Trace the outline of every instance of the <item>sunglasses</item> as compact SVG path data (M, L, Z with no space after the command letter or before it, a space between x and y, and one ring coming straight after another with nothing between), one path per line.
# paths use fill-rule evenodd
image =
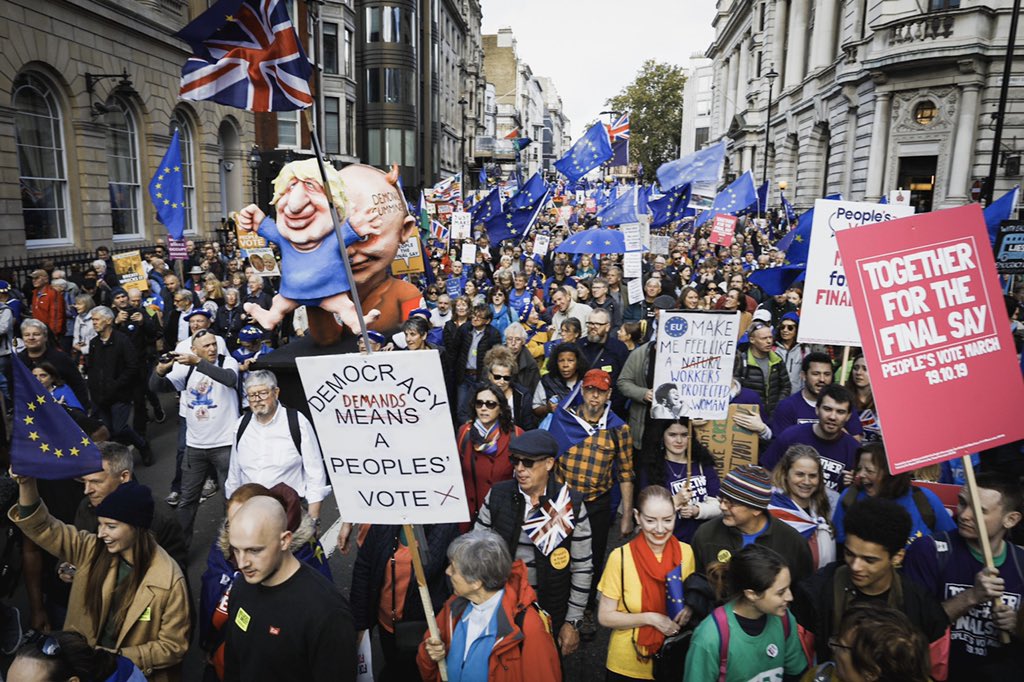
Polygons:
M781 331L782 330L788 330L792 331L797 329L796 325L788 324L784 324L780 326Z
M476 399L475 403L476 407L484 407L488 409L496 409L499 405L498 401Z
M504 381L506 382L511 380L512 376L510 375L504 375L496 374L492 372L491 376L494 381Z
M541 460L534 459L527 459L513 456L509 456L509 461L511 465L514 469L521 464L524 468L528 469L532 469L535 464Z

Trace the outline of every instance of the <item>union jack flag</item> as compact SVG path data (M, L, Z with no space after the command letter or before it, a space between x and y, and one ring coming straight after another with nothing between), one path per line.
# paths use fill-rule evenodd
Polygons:
M180 98L198 101L206 100L256 112L290 111L309 107L313 104L309 83L312 70L288 14L286 0L221 0L176 34L191 46L193 54L183 66L180 90Z
M529 519L524 522L523 527L534 544L545 556L549 555L572 531L574 527L574 515L572 505L567 486L563 485L556 499L546 501L535 510Z
M611 125L607 127L610 140L613 143L618 140L625 140L630 138L630 128L629 113L625 113L615 122Z
M431 221L430 234L433 239L440 241L447 242L449 238L449 228L438 221Z

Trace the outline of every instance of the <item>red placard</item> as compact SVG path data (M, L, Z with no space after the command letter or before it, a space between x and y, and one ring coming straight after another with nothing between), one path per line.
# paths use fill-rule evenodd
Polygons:
M597 208L596 199L592 198L587 198L585 201L585 212L593 214L597 212Z
M718 214L713 217L712 230L708 240L711 243L727 247L731 246L734 238L735 230L738 220L735 216Z
M974 204L836 232L836 237L846 273L892 474L897 474L1024 438L1024 420L1020 418L1024 387L981 208Z

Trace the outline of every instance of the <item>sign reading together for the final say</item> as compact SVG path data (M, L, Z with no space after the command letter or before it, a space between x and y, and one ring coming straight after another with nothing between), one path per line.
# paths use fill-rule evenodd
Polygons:
M470 520L439 355L436 349L418 352L338 355L295 359L342 519L356 523L397 524L450 523Z
M1024 438L1024 421L1020 417L1020 407L1024 402L1024 387L1009 328L1009 323L982 213L977 204L924 214L836 233L846 272L892 473L896 474Z

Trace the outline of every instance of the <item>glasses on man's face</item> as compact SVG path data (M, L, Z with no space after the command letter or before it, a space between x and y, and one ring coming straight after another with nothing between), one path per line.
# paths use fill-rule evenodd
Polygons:
M587 327L593 327L600 328L606 326L607 326L611 323L605 323L590 321L586 322Z
M272 389L265 389L247 393L246 396L250 402L267 400L265 399L269 398L273 391Z
M491 375L492 380L496 382L509 382L513 376L507 375L496 374L492 372Z
M531 469L539 460L531 459L527 459L513 456L509 456L509 461L514 470L516 468L520 465L527 469Z
M475 407L483 407L489 409L496 409L499 405L498 401L477 399L475 402Z

